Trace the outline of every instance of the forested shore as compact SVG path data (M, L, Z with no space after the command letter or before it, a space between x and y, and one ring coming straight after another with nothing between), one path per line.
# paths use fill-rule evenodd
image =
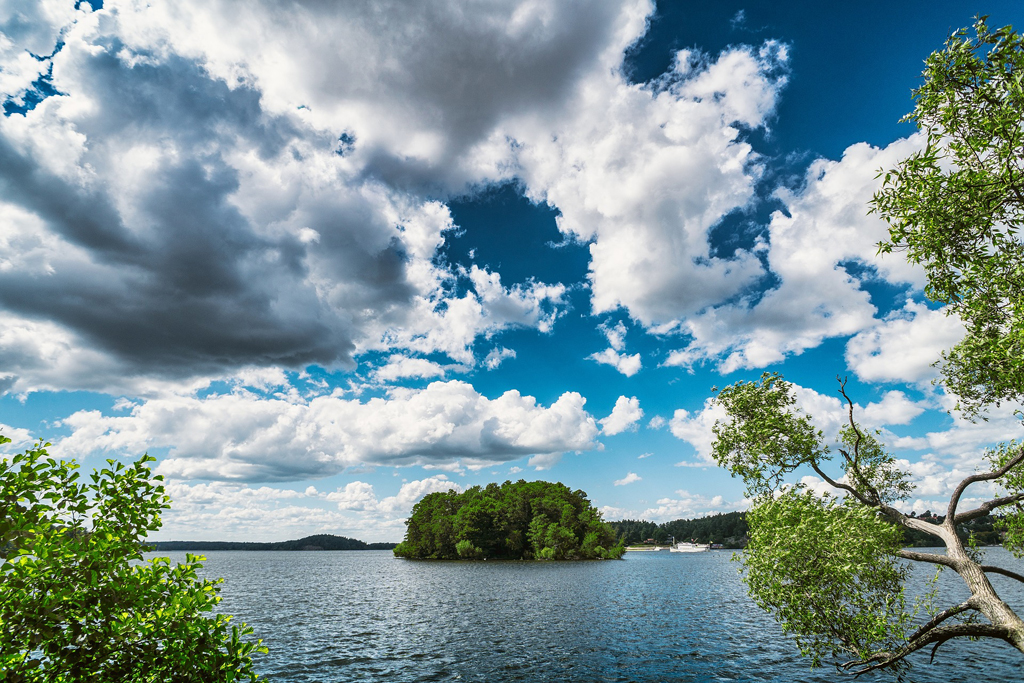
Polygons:
M321 534L304 537L300 539L277 542L240 542L218 541L159 541L147 543L153 551L197 551L220 550L270 551L299 551L322 550L326 551L347 550L392 550L397 543L367 543L360 540L328 534Z
M666 544L671 537L678 541L693 541L704 544L709 543L721 544L725 547L737 549L745 547L748 540L748 528L744 511L717 514L695 519L680 519L660 524L642 520L624 520L608 522L618 537L622 538L626 545L639 544L652 540L657 544ZM965 540L972 536L978 545L998 545L1001 541L1001 533L995 529L996 518L989 514L958 526L958 533ZM934 545L934 538L927 533L911 529L902 529L904 547L929 547ZM912 517L940 526L946 518L927 511L918 516L911 513Z

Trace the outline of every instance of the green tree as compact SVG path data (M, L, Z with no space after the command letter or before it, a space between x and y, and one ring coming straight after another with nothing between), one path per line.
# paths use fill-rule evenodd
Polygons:
M1024 445L1011 442L988 451L991 469L964 478L954 489L943 517L902 514L895 505L913 491L908 476L875 436L858 426L844 381L839 389L848 406L848 425L836 436L835 457L824 436L797 407L789 384L776 374L765 373L758 382L736 382L715 397L729 417L715 425L714 457L745 483L754 504L748 514L750 542L743 556L744 576L753 599L779 621L816 665L826 656L852 672L907 667L907 655L960 637L1000 639L1024 653L1024 622L994 589L987 576L996 573L1024 583L1024 576L983 562L968 533L997 511L1005 548L1024 556ZM964 322L966 337L939 360L944 388L958 398L957 409L969 419L982 419L989 406L1024 399L1024 248L1019 235L1024 216L1024 40L1010 28L991 29L981 17L972 32L960 30L926 61L923 86L914 92L915 109L906 119L919 124L926 146L887 172L871 206L890 224L890 240L879 245L880 253L902 252L928 274L927 294ZM911 606L904 593L908 560L955 571L963 580L971 596L956 604L941 605L935 586ZM786 483L795 472L811 470L832 487L836 495L815 496L802 485ZM998 495L976 507L962 511L960 501L971 484L994 482ZM903 530L945 546L945 555L903 548Z
M393 550L396 556L417 559L552 559L557 560L618 558L624 553L624 543L616 541L615 531L601 517L581 490L572 491L560 483L520 481L471 488L460 494L453 491L429 494L415 505L408 520L405 539Z
M0 682L64 683L83 681L130 683L254 681L251 655L267 648L243 639L252 629L229 624L230 616L207 616L219 601L217 581L197 578L202 558L188 554L186 563L172 566L166 557L143 561L144 536L160 527L160 512L170 507L159 477L151 477L148 455L128 466L114 461L82 483L76 463L52 459L47 452L48 443L41 443L0 463L0 624ZM0 445L11 441L0 434Z
M989 405L1024 398L1024 312L1020 302L1024 286L1024 247L1019 232L1024 223L1024 41L1011 27L991 29L982 17L976 24L973 39L965 28L950 36L944 48L927 58L923 84L914 94L916 108L903 120L915 122L926 137L926 147L883 175L883 188L874 196L873 207L889 224L890 240L880 244L880 253L903 251L910 262L923 266L928 276L927 295L946 305L946 313L961 317L968 331L963 340L943 356L942 368L945 385L960 399L959 408L972 417Z

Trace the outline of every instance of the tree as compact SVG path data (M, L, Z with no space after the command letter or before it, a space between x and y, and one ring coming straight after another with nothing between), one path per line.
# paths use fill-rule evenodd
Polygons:
M88 482L80 482L77 463L53 459L47 452L48 443L39 443L8 460L0 460L0 557L0 640L0 680L5 683L140 682L172 682L255 681L250 655L267 648L243 639L252 629L230 624L228 615L205 616L219 601L219 580L199 579L202 557L188 555L185 563L172 566L166 557L142 561L145 535L160 528L160 512L170 506L159 477L151 477L148 455L128 466L111 460L108 467L92 474ZM11 441L0 435L0 445Z
M408 520L405 538L394 550L395 556L416 559L546 559L559 560L620 558L624 551L624 543L616 540L615 531L607 524L581 490L572 491L561 483L520 481L472 487L462 493L451 491L428 494L415 505Z
M915 91L916 109L903 120L915 122L926 136L926 147L883 175L883 188L874 196L873 207L889 224L890 240L879 245L881 254L904 250L909 261L923 266L928 276L927 296L946 305L946 313L961 317L968 331L963 340L943 356L944 385L960 398L959 408L972 417L988 405L1024 397L1024 308L1020 304L1024 283L1024 244L1018 234L1024 223L1024 40L1009 27L990 29L982 17L976 24L973 40L964 29L950 36L944 49L927 58L923 86Z
M961 637L1000 639L1024 653L1024 621L999 596L987 577L995 573L1024 583L1024 575L984 563L964 528L998 511L1004 546L1020 558L1024 551L1024 445L1012 441L986 452L992 468L965 478L954 489L943 518L906 516L896 506L913 491L909 478L876 437L856 423L854 405L842 380L839 390L848 407L848 422L837 436L836 460L824 436L796 406L791 386L778 374L766 373L756 382L739 382L722 390L715 399L729 416L715 425L714 457L743 481L754 505L747 515L751 539L743 558L745 580L755 602L774 616L815 664L832 657L842 668L858 673L885 668L901 670L911 653ZM886 173L871 206L890 224L890 240L879 245L880 253L905 252L907 259L924 267L929 281L925 293L963 321L967 335L940 360L944 388L958 398L957 408L969 419L983 419L987 407L1024 398L1024 247L1018 235L1024 216L1024 41L1010 28L990 29L980 17L971 36L965 29L951 35L944 48L927 58L923 86L914 92L915 109L906 119L917 123L926 138L925 148ZM957 572L971 596L958 604L935 606L938 596L934 588L912 605L904 592L909 573L907 560ZM961 498L971 484L995 483L998 495L971 510L960 510ZM903 530L923 534L946 547L945 555L904 549ZM812 471L834 491L821 497L789 478L799 471Z

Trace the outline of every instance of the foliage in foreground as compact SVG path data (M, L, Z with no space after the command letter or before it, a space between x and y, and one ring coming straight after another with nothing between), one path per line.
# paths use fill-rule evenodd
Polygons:
M909 474L855 418L855 406L841 382L840 393L848 404L848 424L836 437L836 461L823 433L797 407L790 385L774 373L765 373L759 381L737 383L721 391L716 400L729 417L715 425L715 460L742 479L754 504L748 515L751 541L742 559L749 593L791 633L814 664L829 656L842 668L858 673L885 668L898 671L908 665L905 657L926 647L934 651L951 638L998 639L1024 653L1024 621L998 594L987 577L994 573L1024 583L1024 576L1002 567L984 564L980 554L961 532L971 524L999 511L996 531L1002 533L1003 545L1017 556L1024 554L1024 445L1012 442L988 451L989 469L964 478L954 489L940 523L907 515L895 506L912 492ZM962 320L967 331L962 341L942 356L943 386L958 398L957 408L967 419L983 418L989 406L1024 399L1024 245L1018 233L1024 225L1024 40L1010 28L992 29L980 18L972 38L966 30L956 32L927 60L923 86L914 93L916 108L906 119L917 123L926 138L926 147L883 175L883 188L874 196L873 207L888 223L890 240L879 245L880 253L900 252L927 272L926 294ZM955 571L964 581L970 597L943 603L933 583L923 600L910 607L904 598L905 559ZM928 536L947 550L943 555L903 549L893 525ZM987 482L995 488L983 504L962 511L961 500L969 486ZM804 485L790 481L811 470L834 491L820 499Z
M408 520L405 540L394 549L395 556L419 559L542 559L563 560L620 558L624 551L624 544L616 541L615 533L580 490L572 491L561 483L519 481L483 487L473 487L461 494L453 491L429 494L416 504Z
M54 460L43 443L0 463L0 574L0 682L74 683L79 681L169 683L255 681L250 655L267 649L243 639L252 629L229 624L230 616L206 616L219 601L217 581L197 578L202 558L188 554L186 563L172 566L166 557L143 561L142 551L145 535L160 528L160 512L170 507L159 477L151 477L148 455L129 466L109 460L109 467L93 473L87 482L80 482L77 463ZM0 444L11 442L0 434Z

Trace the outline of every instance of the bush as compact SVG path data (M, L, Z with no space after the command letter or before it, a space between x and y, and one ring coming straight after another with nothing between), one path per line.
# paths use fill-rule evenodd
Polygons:
M172 566L166 557L143 562L144 537L161 526L160 512L170 507L159 477L152 477L148 464L155 459L147 456L128 466L109 459L109 467L93 473L87 483L80 482L77 463L52 459L47 452L48 443L40 443L0 464L0 555L6 559L0 563L0 680L4 683L141 682L152 683L256 680L250 656L267 648L243 639L252 629L228 624L231 617L220 615L206 616L220 600L218 581L197 578L203 557L188 555L185 563ZM0 445L11 441L0 435Z

